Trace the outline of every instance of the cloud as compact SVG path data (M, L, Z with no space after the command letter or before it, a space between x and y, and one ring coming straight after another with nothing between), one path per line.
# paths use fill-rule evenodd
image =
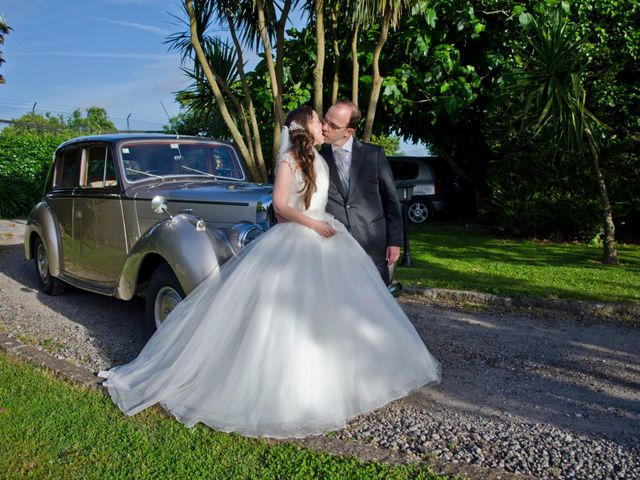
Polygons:
M169 30L158 27L132 22L118 21L101 18L95 18L97 20L116 25L137 29L143 31L165 36L169 35L171 33Z
M103 58L126 59L151 60L163 60L167 58L167 54L128 53L113 52L113 53L81 52L50 52L42 51L40 52L12 52L11 56L41 56L45 57L50 56L59 56L81 58Z

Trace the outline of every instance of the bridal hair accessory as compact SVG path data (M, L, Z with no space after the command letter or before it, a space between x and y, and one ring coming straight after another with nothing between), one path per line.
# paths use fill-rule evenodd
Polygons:
M288 127L288 129L289 131L302 130L304 129L303 125L294 120L293 120Z

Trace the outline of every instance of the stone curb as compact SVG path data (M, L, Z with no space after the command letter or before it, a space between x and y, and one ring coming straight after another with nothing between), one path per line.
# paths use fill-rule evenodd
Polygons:
M84 368L76 366L64 360L61 360L32 346L26 345L14 338L0 333L0 350L26 361L40 366L50 371L54 376L64 378L78 384L85 386L99 388L99 384L100 380L91 372Z
M14 338L0 333L0 351L4 352L20 359L37 365L51 372L54 376L66 379L72 382L86 387L93 388L107 396L107 390L100 385L101 380L92 372L86 369L57 358L32 346L26 345ZM321 435L298 439L264 439L270 443L291 443L323 453L339 456L353 457L362 462L382 462L396 465L416 462L415 458L403 453L378 448L356 442L351 442ZM471 465L447 463L436 459L428 461L430 466L438 472L453 476L457 475L462 478L471 478L479 480L528 480L534 477Z
M527 298L513 298L471 291L466 291L410 286L405 286L402 293L422 297L434 302L442 301L451 304L462 306L466 304L495 306L493 307L516 309L533 309L546 311L550 313L566 313L583 317L587 316L607 320L620 320L626 323L640 323L640 304L597 302Z

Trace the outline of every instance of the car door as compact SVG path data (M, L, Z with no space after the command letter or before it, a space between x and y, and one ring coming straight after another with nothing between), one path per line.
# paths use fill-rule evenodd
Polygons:
M75 275L78 269L75 253L74 226L73 222L74 216L74 191L79 185L80 173L82 158L82 149L75 145L71 145L57 152L54 162L54 172L52 186L46 196L47 203L52 212L59 236L60 267L63 273Z
M105 143L91 143L83 147L83 159L79 186L74 193L74 229L76 256L79 266L82 270L82 278L93 288L106 293L114 288L127 256L126 232L123 220L122 195L110 145Z

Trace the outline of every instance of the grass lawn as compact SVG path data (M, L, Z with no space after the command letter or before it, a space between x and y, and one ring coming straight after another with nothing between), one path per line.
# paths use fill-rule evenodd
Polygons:
M0 353L0 479L41 478L66 479L85 478L192 479L199 478L222 479L342 479L408 479L447 480L422 465L394 466L377 463L364 464L352 459L317 453L289 444L280 444L217 432L201 425L188 429L154 408L133 417L126 417L114 406L109 398L94 390L77 386L51 376L43 370Z
M411 251L414 266L409 268L399 267L396 278L402 283L427 287L477 291L515 297L531 297L616 302L640 303L640 245L618 245L620 266L606 266L601 263L602 247L573 243L556 243L508 239L493 234L465 232L461 225L441 224L435 223L427 225L411 225L409 234Z

